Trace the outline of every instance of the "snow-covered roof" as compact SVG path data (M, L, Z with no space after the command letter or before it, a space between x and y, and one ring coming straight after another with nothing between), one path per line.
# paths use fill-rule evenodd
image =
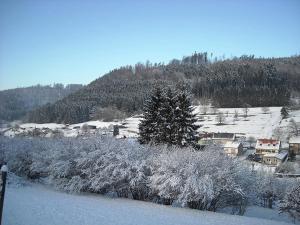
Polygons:
M256 149L267 149L271 150L272 149L279 150L280 146L280 141L272 139L258 139L256 143Z
M293 136L295 137L291 137L289 140L289 143L299 143L300 145L300 136Z
M264 155L263 157L272 157L282 160L286 157L287 157L288 153L285 151L278 153L269 153Z
M224 148L237 148L242 144L239 142L233 142L229 141L225 143Z
M277 158L281 160L283 160L286 156L287 158L288 152L284 151L279 153L276 155L276 159Z
M213 133L213 139L230 139L234 140L235 138L235 134L233 133Z

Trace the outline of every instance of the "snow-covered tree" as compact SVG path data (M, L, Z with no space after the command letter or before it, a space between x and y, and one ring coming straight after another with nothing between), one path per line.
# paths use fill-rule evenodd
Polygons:
M221 111L217 113L216 120L219 125L224 123L225 121L225 117L223 113L223 111L222 113Z
M157 144L174 144L183 146L195 143L198 126L195 124L196 120L190 100L186 91L182 90L175 94L170 88L165 92L158 88L156 89L150 98L146 103L142 120L139 126L140 135L139 139L142 144L153 142Z
M282 202L281 201L280 210L282 212L288 212L293 218L298 219L300 218L300 187L299 183L296 187L292 188L292 190L288 192Z
M289 122L288 126L289 132L289 136L297 136L299 135L299 131L297 130L299 130L299 126L295 120L293 119L292 118Z
M161 142L163 143L172 144L176 144L175 134L176 130L175 116L176 102L176 97L174 93L171 89L172 88L168 88L165 94L165 97L160 110L160 114L163 115L162 120L163 124L159 125L161 130Z
M261 109L264 114L266 114L270 112L270 108L268 107L262 107Z
M195 143L196 139L197 129L200 127L194 123L197 121L196 116L193 112L193 109L191 104L190 99L186 91L182 90L176 95L177 102L176 100L175 119L175 123L176 127L175 134L177 145L182 146L190 145Z
M288 116L288 112L286 108L287 107L282 107L281 112L282 119L286 119Z
M161 114L161 108L164 101L164 98L163 93L160 87L156 87L151 95L147 101L144 107L142 119L139 125L139 141L143 144L150 143L151 141L160 142L161 134L161 130L159 129L163 123L163 118Z

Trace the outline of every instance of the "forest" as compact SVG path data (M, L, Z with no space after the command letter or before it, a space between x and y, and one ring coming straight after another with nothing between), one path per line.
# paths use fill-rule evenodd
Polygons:
M23 88L19 88L0 91L0 121L10 121L14 120L23 119L28 112L48 103L53 103L78 90L83 87L82 85L74 84L70 84L65 86L62 84L54 84L52 85L39 85Z
M127 66L116 69L90 83L90 84L60 100L53 104L47 104L29 113L27 119L31 122L45 123L47 122L70 123L77 123L99 118L95 113L109 107L114 107L114 109L128 115L139 112L141 110L145 100L154 86L165 86L175 87L180 84L184 83L188 88L195 102L210 101L214 106L221 107L240 107L247 104L253 107L270 106L281 106L288 105L291 95L300 93L300 57L296 56L284 58L256 58L253 56L246 56L236 57L229 59L214 59L206 53L194 53L192 56L184 57L180 60L174 59L167 64L159 63L138 63L133 66Z

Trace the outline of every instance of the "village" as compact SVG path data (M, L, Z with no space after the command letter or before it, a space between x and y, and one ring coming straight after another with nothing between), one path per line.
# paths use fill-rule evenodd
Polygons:
M300 176L300 134L300 110L291 110L289 116L283 118L281 114L282 107L258 108L250 108L246 110L242 108L238 109L230 108L226 109L204 108L202 105L194 108L194 111L198 119L197 125L200 125L197 143L197 148L202 149L209 145L214 144L222 147L227 155L242 160L249 161L253 168L262 167L266 168L274 172L284 174L287 176ZM136 115L121 121L106 122L100 121L89 121L84 123L76 124L14 124L10 127L1 129L1 135L12 137L17 136L35 136L52 138L63 137L74 137L92 135L96 134L101 135L109 135L118 138L125 138L135 140L138 136L138 125L141 118L140 115ZM290 134L289 127L292 120L294 123L294 131Z

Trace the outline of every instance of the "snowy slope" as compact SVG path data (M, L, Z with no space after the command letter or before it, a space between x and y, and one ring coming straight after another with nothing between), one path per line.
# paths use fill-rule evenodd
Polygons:
M271 220L229 215L221 213L205 212L196 210L177 208L138 201L123 199L112 199L97 195L74 195L53 191L39 185L34 184L24 186L8 185L4 206L3 225L95 225L99 224L112 225L154 225L158 224L163 225L231 225L283 225L288 223Z
M243 108L220 108L219 111L224 113L225 119L224 125L217 125L216 116L209 112L205 116L201 112L201 106L194 107L194 112L199 119L198 124L201 125L200 132L227 132L240 134L247 137L252 136L256 138L271 138L276 128L279 127L283 130L283 136L288 134L287 129L290 119L294 119L295 121L300 123L300 110L292 111L287 119L281 120L281 115L280 111L282 107L269 107L269 112L265 114L262 112L262 108L249 108L248 117L246 118L243 117ZM62 124L20 124L21 130L9 130L3 133L6 136L15 136L15 134L36 128L48 128L52 130L59 129L66 137L75 137L81 132L73 127L80 127L84 124L93 125L99 128L105 128L112 130L113 125L122 125L119 137L138 137L138 125L140 121L140 116L133 116L121 121L112 122L94 121L88 121L84 123L75 124L67 126ZM235 111L237 111L239 116L236 121L234 117Z

